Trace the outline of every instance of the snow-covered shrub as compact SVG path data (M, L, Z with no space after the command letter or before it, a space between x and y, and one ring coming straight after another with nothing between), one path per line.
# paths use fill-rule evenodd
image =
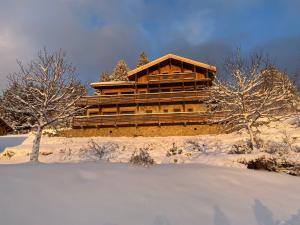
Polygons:
M83 148L80 149L80 158L83 158L91 160L98 160L105 159L109 161L110 158L112 153L113 153L120 147L115 143L111 142L107 142L99 144L97 143L92 139L89 142L87 147Z
M177 155L181 155L183 152L184 151L180 148L173 142L172 144L172 148L167 151L166 156L168 157Z
M49 137L57 137L59 132L58 131L57 129L46 129L48 130L43 130L42 134Z
M3 152L1 156L1 157L5 157L9 159L13 157L16 153L15 152L11 150L6 150L8 151Z
M250 141L240 141L238 142L232 146L231 150L227 153L230 154L250 154L252 152L251 143Z
M286 143L280 142L273 142L269 141L271 142L267 142L264 147L263 151L273 155L276 154L280 156L286 155L290 152L289 149L288 145Z
M202 143L195 139L190 139L185 142L186 146L187 144L186 149L189 151L207 153L208 149L208 146L206 144Z
M244 164L246 164L248 169L264 170L277 172L277 162L275 158L273 157L267 158L269 157L263 156L262 157L256 158L249 161L244 162Z
M300 146L295 146L295 152L300 153Z
M296 141L296 138L295 137L291 137L285 130L284 132L282 132L284 136L282 139L283 143L288 147L289 151L295 151L295 147L294 145Z
M141 148L137 151L134 151L130 158L129 162L133 165L145 166L146 167L155 164L155 163L154 159L150 156L149 151L149 147L143 147L145 148Z
M59 152L61 155L61 160L71 160L73 155L74 155L74 151L70 148L63 148L65 149L60 149Z
M293 125L299 127L300 127L300 117L298 116L294 116L296 117L292 117L288 118L286 122L288 122L288 124Z
M296 149L295 143L296 139L292 137L285 132L282 132L284 136L283 135L282 141L278 142L273 141L269 141L263 144L262 151L271 154L275 154L281 156L288 156L289 154L297 152L297 147Z
M268 157L264 155L264 156L249 160L241 160L240 162L246 165L248 169L263 170L265 170L275 172L280 172L285 173L296 176L300 176L300 163L296 161L285 159L287 158L275 157L277 156Z

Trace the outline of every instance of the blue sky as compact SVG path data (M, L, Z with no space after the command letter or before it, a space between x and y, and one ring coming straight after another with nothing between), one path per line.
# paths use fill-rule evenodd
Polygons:
M16 58L26 62L34 58L38 50L46 46L50 51L62 48L67 51L68 58L77 67L78 75L82 81L88 83L97 80L101 71L110 71L118 60L124 58L130 67L134 68L137 58L141 51L146 51L150 59L154 59L170 52L205 62L221 66L222 60L236 48L240 47L246 53L256 50L263 51L270 56L279 67L293 74L300 69L300 0L212 0L208 1L200 0L115 0L54 0L50 1L36 0L0 0L0 77L1 81L0 88L5 86L5 76L17 69Z

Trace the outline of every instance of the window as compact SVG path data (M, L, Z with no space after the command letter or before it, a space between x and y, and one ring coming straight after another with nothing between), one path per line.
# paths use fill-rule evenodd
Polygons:
M139 93L143 94L147 92L145 91L139 91Z
M100 114L97 112L92 112L88 114L90 115L88 116L95 116Z
M164 113L168 113L168 109L164 109L163 111Z
M146 113L152 113L152 110L146 110Z
M188 112L193 112L193 110L194 109L190 108L189 107Z
M108 92L103 94L107 95L117 95L119 93L115 92Z
M121 114L135 114L135 111L121 111Z
M160 91L157 89L150 89L150 93L158 93Z
M174 87L173 92L177 92L182 91L184 90L181 88L175 88Z
M121 92L121 94L134 94L134 92L132 91L128 92Z
M116 114L116 112L103 112L103 115L112 115Z
M177 108L173 110L175 111L173 112L181 112L181 109Z

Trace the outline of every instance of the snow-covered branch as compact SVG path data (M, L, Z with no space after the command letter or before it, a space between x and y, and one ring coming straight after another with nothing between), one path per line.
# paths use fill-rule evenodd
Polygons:
M18 115L26 117L18 127L22 127L24 125L37 128L37 133L31 156L31 160L35 161L38 159L39 147L39 142L41 138L41 131L47 126L53 125L59 121L63 121L70 117L80 109L76 108L74 102L81 96L86 94L86 88L77 81L74 74L75 70L73 66L65 61L65 53L61 50L50 55L45 49L39 52L37 60L32 61L28 66L23 66L21 62L18 62L20 68L19 72L13 74L8 77L9 83L9 87L5 90L1 99L1 107L7 114L16 117Z
M293 84L289 79L287 75L272 66L263 62L267 62L262 55L257 54L247 59L241 57L238 52L232 59L227 60L225 66L228 73L230 82L221 80L217 78L214 82L215 86L212 90L212 97L209 103L210 108L213 113L223 111L223 118L218 121L224 125L224 129L229 132L245 128L248 132L252 143L255 148L254 137L252 128L257 126L261 119L270 119L284 115L292 111L292 104L295 100L297 95L296 90Z

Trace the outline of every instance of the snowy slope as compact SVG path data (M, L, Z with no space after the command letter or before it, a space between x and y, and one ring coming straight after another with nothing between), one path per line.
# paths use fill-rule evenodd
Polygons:
M74 138L52 137L43 136L41 144L41 150L40 161L47 163L64 162L85 161L89 159L80 155L81 149L87 149L90 141L92 140L100 145L115 145L118 147L109 159L112 162L128 162L130 157L135 150L147 147L152 158L153 157L156 163L163 164L174 163L174 159L178 163L199 163L211 165L234 167L245 167L245 165L238 162L246 158L248 159L259 156L255 155L238 155L228 154L234 144L242 140L246 141L247 135L243 132L235 132L237 133L213 135L186 136L160 137L98 137ZM288 135L295 141L294 145L300 149L300 129L298 117L292 117L286 120L273 123L259 127L260 132L259 137L266 141L282 142L284 137L284 133ZM13 152L13 157L7 157L0 154L0 164L9 163L7 164L15 163L28 162L34 136L30 134L27 139L21 144L15 146L7 147L5 151ZM174 143L177 148L182 150L182 154L170 157L166 157L168 152L172 147ZM300 153L295 153L290 157L300 162ZM194 150L196 144L198 149Z
M196 165L157 165L151 168L131 167L126 164L106 163L97 163L61 164L43 164L35 165L25 164L0 166L0 224L7 225L79 225L83 224L96 225L279 225L300 225L300 179L292 176L233 168L226 168Z

